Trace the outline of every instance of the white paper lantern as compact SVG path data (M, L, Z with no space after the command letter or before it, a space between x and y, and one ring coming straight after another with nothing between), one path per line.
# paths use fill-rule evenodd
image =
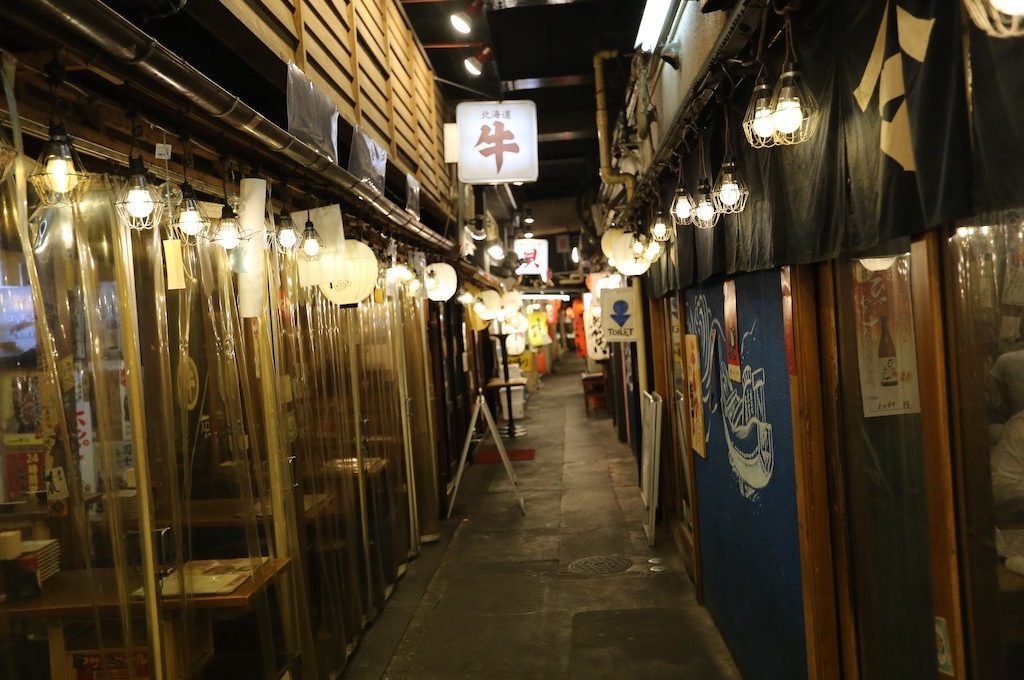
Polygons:
M620 228L610 228L603 233L601 239L601 249L604 255L609 258L613 257L613 248L618 239L624 232L624 230Z
M506 352L508 356L516 356L526 352L526 336L522 333L516 333L507 336L505 342Z
M624 233L618 237L613 245L612 255L615 262L616 269L624 275L629 276L637 276L646 273L652 263L643 255L647 248L642 248L638 254L634 246L633 233Z
M492 320L498 316L501 311L502 306L501 304L502 300L500 295L496 292L492 290L483 290L478 295L473 308L478 317L484 320Z
M447 263L432 263L425 268L425 284L428 298L433 301L447 301L455 295L458 287L458 278L455 269Z
M512 290L503 294L501 300L501 311L506 315L511 315L517 313L522 306L522 298L520 292L516 290Z
M344 239L334 252L326 253L321 261L322 266L330 267L330 281L319 285L324 296L333 303L340 305L354 305L369 297L375 286L378 276L378 263L371 248L362 242Z
M529 327L529 321L526 315L520 312L510 317L507 323L508 329L511 334L520 333L525 333Z

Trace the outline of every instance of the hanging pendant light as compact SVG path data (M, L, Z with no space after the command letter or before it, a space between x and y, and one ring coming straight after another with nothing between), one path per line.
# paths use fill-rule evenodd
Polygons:
M286 252L290 252L294 250L299 240L299 236L292 218L284 211L280 218L275 236L276 243L279 251Z
M211 241L216 243L226 250L232 250L238 247L242 241L242 237L241 230L237 216L233 209L228 205L224 205L222 209L222 214L210 238Z
M793 43L791 18L788 10L785 14L786 62L781 75L773 90L771 105L772 111L772 123L775 129L774 138L777 145L792 145L804 142L811 138L814 134L820 112L815 99L805 83L797 62Z
M127 180L119 187L115 204L115 208L122 223L128 228L138 230L151 229L158 225L164 210L164 203L156 187L148 183L146 168L138 146L138 137L141 133L140 126L133 126L132 135L132 147L129 153L129 172ZM137 156L133 151L139 151Z
M503 260L505 257L505 251L504 247L500 241L494 239L487 247L486 251L489 257L494 260L499 261Z
M963 0L967 11L975 25L990 36L998 38L1006 38L1024 35L1024 0Z
M40 156L37 170L29 177L42 203L49 206L69 205L81 199L90 184L91 177L86 171L73 145L73 141L62 123L53 122L49 129L49 138Z
M657 242L666 242L672 239L674 231L672 227L662 211L658 210L656 214L650 230L650 234L652 239Z
M183 179L180 189L180 197L177 201L177 211L170 221L170 225L177 235L178 239L186 243L194 245L201 239L208 239L211 222L201 209L196 192L188 180L188 171L192 158L191 153L190 138L184 134L181 138L183 148L182 153L182 173ZM165 194L163 198L169 211L174 204L176 196L169 183L164 183Z
M305 223L301 243L301 250L304 258L308 261L316 261L321 257L323 249L321 238L316 229L307 211L307 220Z
M711 191L710 181L705 178L701 183L698 192L697 200L694 212L694 216L693 225L701 229L709 229L715 227L720 216L715 206Z
M672 207L672 213L675 220L678 225L684 225L691 224L693 220L693 213L695 206L693 199L686 190L684 186L680 185L675 194Z
M762 18L756 55L754 62L760 66L751 97L742 124L744 134L749 144L755 148L767 148L775 145L775 128L773 120L774 109L772 107L772 88L767 84L763 55L765 32L769 10L765 9L762 13Z
M716 211L721 214L733 214L742 212L745 207L749 194L746 184L738 173L734 162L730 160L724 163L721 169L712 194L713 203Z

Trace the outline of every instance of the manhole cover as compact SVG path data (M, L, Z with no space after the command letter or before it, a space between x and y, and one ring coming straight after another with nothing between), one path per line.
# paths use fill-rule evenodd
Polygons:
M582 575L603 575L615 573L624 572L632 566L632 561L628 558L616 555L608 556L594 556L577 559L570 563L568 568L570 572Z

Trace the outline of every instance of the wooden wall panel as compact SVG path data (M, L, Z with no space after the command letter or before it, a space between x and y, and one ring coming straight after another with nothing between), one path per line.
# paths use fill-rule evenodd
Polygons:
M416 176L427 199L449 216L452 211L450 175L443 162L442 135L444 122L451 116L446 104L440 96L431 67L401 9L398 0L220 0L260 41L286 62L292 60L338 104L342 119L351 125L359 125L389 150L389 161L400 171Z

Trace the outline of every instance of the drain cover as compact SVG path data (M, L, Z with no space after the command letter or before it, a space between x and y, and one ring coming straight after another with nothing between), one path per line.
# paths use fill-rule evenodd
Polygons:
M628 558L617 555L610 555L608 556L594 556L586 557L575 560L569 564L568 568L570 572L581 575L603 575L615 573L624 572L632 566L632 561Z

